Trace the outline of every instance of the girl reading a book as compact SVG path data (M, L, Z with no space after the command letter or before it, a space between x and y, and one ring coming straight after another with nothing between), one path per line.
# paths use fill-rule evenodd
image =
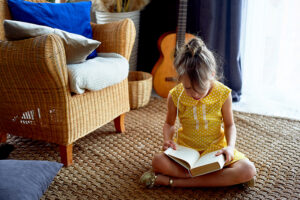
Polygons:
M203 187L228 186L243 183L253 184L254 178L256 171L254 164L247 159L245 155L235 149L236 135L236 129L233 118L231 90L220 82L218 81L216 60L212 52L206 46L200 38L193 38L179 50L174 61L174 65L177 72L180 83L171 90L168 96L167 101L168 110L166 120L163 129L163 150L170 148L176 149L176 143L180 145L196 149L202 155L218 150L217 155L224 154L226 161L225 167L218 171L195 177L191 177L189 171L172 160L162 152L154 155L152 162L152 170L146 172L140 177L140 182L149 188L155 185L168 185L174 187ZM175 121L178 116L182 127L178 131L175 138Z

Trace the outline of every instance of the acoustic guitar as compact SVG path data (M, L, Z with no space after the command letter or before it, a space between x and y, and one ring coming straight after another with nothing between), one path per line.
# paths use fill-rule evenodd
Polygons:
M176 50L178 49L187 42L191 39L195 37L195 36L186 32L187 7L188 0L180 0L179 5L178 17L177 24L177 29L176 33L166 33L161 36L158 41L158 46L160 53L160 57L152 70L153 80L153 86L157 94L162 97L166 98L169 92L173 87L177 85L177 74L173 65L175 54L176 56Z

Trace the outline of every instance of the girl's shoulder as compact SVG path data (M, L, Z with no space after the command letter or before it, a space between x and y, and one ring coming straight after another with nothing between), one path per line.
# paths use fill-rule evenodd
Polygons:
M228 97L231 92L231 89L229 87L218 81L215 81L214 84L214 90L213 94L210 95L217 97L218 97L221 103L224 103L225 101Z
M184 89L183 85L184 84L180 83L178 84L173 88L171 89L169 93L172 95L172 94L176 94L181 93Z
M183 94L184 88L182 83L180 83L177 85L169 91L170 94L172 98L173 102L177 108L177 104L180 97Z
M217 91L226 91L224 92L228 91L232 91L231 90L229 87L218 81L214 81L214 86Z

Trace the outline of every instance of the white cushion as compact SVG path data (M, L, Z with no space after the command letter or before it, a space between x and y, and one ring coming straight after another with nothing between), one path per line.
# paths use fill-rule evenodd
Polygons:
M60 36L63 39L66 55L67 64L80 63L85 61L88 55L94 51L100 44L100 41L93 40L77 34L71 33L58 29L53 28L46 26L38 25L30 23L17 21L13 20L4 20L4 25L5 35L8 40L17 40L29 38L47 34L55 34Z
M129 65L127 59L120 55L115 53L99 53L97 57L85 61L85 62L78 64L67 64L68 70L69 79L70 87L71 91L77 94L82 94L85 90L89 90L94 91L102 89L120 82L127 78L129 70Z

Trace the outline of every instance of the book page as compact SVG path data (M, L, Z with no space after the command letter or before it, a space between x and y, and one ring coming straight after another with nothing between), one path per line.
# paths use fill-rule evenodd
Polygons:
M173 148L168 148L164 153L173 159L179 158L179 161L184 161L189 164L190 168L200 157L200 155L198 151L190 148L179 145L176 145L176 150L172 149Z
M218 150L213 152L203 155L205 156L200 157L200 159L196 161L192 167L192 168L196 168L198 167L207 165L213 163L218 163L220 166L221 169L223 167L225 163L225 159L223 154L219 155L220 156L215 156L215 155L218 151Z
M191 168L190 164L187 162L181 159L174 157L170 155L167 156L172 159L172 160L176 162L188 170L192 169Z

